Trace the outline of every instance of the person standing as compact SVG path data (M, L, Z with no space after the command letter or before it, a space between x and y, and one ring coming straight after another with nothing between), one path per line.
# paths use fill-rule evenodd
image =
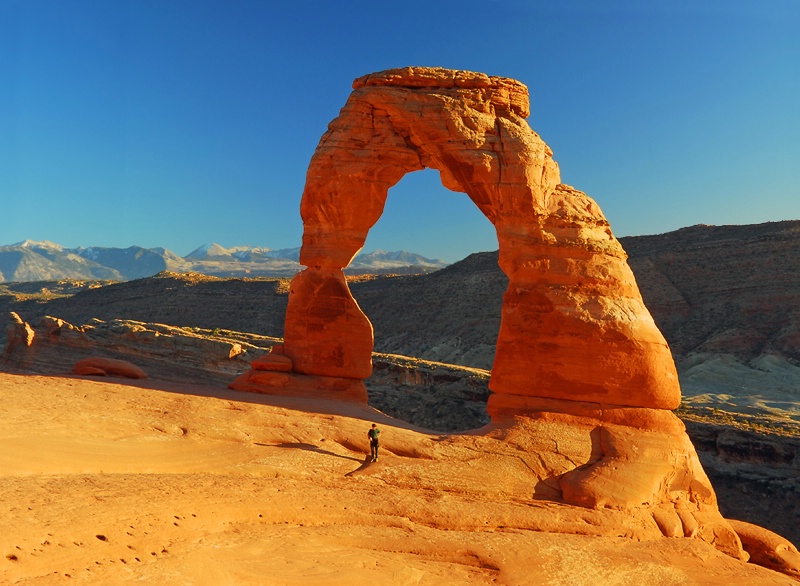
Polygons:
M379 437L380 431L377 427L376 424L372 424L371 428L368 432L368 436L370 441L370 448L371 462L378 462Z

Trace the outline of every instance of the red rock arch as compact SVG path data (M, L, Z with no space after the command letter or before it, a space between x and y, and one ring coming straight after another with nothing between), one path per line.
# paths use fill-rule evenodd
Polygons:
M292 281L285 327L285 352L298 374L361 380L371 374L372 326L350 294L342 271L363 246L368 232L381 216L388 190L407 173L427 167L439 170L444 187L467 194L496 228L500 249L499 266L509 276L490 387L494 391L489 407L493 416L542 406L542 400L561 399L613 405L673 409L681 399L675 368L667 344L644 306L624 252L597 205L588 196L560 183L559 171L549 148L528 125L529 103L527 87L516 81L477 73L431 68L404 68L368 75L354 81L352 95L320 141L310 163L301 205L304 230L300 261L307 268Z

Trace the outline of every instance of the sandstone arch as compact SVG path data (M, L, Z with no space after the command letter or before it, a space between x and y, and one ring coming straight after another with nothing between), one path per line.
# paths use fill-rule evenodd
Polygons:
M500 267L509 277L491 382L493 414L530 408L541 398L591 402L612 405L673 409L681 400L674 364L665 341L644 306L625 255L598 206L584 194L560 183L559 171L548 146L528 127L529 103L527 87L516 81L477 73L431 68L404 68L368 75L355 80L350 98L322 138L311 160L301 206L304 228L300 263L308 267L293 280L285 324L285 352L297 374L341 379L336 388L352 387L343 382L365 379L371 373L372 327L349 293L342 271L362 247L368 232L381 215L388 190L407 173L428 167L439 170L444 187L467 194L496 228L500 249Z
M285 351L297 374L352 380L363 380L371 373L372 327L349 293L342 271L362 247L368 232L381 215L388 190L407 173L428 167L439 170L444 187L467 194L497 229L501 268L509 277L490 388L495 392L489 406L493 414L526 409L540 398L582 401L612 405L673 409L681 400L674 364L665 341L644 306L625 254L597 205L584 194L560 183L559 171L548 146L528 127L529 103L527 87L516 81L477 73L431 68L404 68L368 75L355 80L350 98L322 138L310 163L301 205L304 231L300 262L308 268L293 279L285 325Z
M549 147L528 127L528 92L520 82L476 73L430 68L405 68L369 75L356 80L350 98L321 140L311 160L301 206L304 228L301 263L308 267L292 279L282 347L251 364L253 369L229 384L232 389L367 402L363 379L371 374L372 326L349 292L342 270L363 246L367 233L381 215L388 190L406 173L426 167L437 169L446 188L466 193L497 229L501 268L509 276L490 387L489 413L495 421L506 420L489 433L537 453L534 496L607 511L601 515L612 535L628 534L625 519L633 516L637 525L670 537L696 537L739 559L744 559L740 540L719 513L714 492L679 419L669 411L680 403L677 373L668 348L643 303L625 254L597 205L586 195L562 184Z

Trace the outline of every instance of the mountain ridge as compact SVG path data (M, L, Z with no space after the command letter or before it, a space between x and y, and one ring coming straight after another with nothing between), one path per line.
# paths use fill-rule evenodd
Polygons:
M125 248L92 246L88 247L67 248L49 241L27 240L13 244L0 246L0 282L28 282L67 279L125 281L153 276L164 271L183 273L197 272L222 277L291 277L303 268L299 262L299 248L271 249L266 247L238 246L226 248L214 242L205 244L182 257L163 247L147 248L135 245ZM379 250L372 253L360 253L346 270L350 274L399 272L409 274L429 272L447 266L446 262L406 251L390 252Z

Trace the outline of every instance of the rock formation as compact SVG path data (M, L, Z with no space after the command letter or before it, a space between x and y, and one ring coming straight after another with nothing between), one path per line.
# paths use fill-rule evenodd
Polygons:
M362 248L368 232L381 216L388 190L407 173L427 167L438 169L445 187L468 195L496 228L500 246L500 266L509 278L491 383L490 411L529 410L529 396L671 410L679 404L680 393L669 349L643 304L623 251L596 204L584 194L559 183L559 171L549 148L528 126L529 103L527 88L517 81L477 73L430 68L404 68L357 78L347 103L322 138L310 164L301 205L304 228L300 262L308 268L293 278L284 331L286 354L297 374L362 380L371 372L372 328L348 290L342 271Z
M494 423L507 430L523 428L540 460L535 496L596 509L638 511L655 531L670 537L696 537L735 557L745 559L738 536L719 514L714 493L681 422L670 411L681 403L677 375L668 346L645 307L624 253L595 201L561 182L550 148L528 127L529 104L527 88L517 81L477 73L430 68L404 68L368 75L355 80L350 98L322 138L311 160L301 204L304 232L299 262L307 267L291 281L281 354L291 361L292 372L278 372L270 362L270 370L252 369L230 384L233 389L285 394L316 394L308 388L316 386L327 398L341 388L341 398L358 398L357 385L372 372L373 328L349 291L343 271L364 245L367 234L382 214L388 190L407 173L427 167L439 170L444 187L467 194L496 228L500 247L499 264L508 280L490 385L489 412Z
M96 319L86 324L77 326L51 316L42 317L34 329L16 314L10 316L9 337L0 358L0 371L44 374L113 375L144 379L147 374L161 380L202 383L227 382L266 354L270 345L280 341L276 338L247 334L187 328L117 319L106 321Z
M25 322L21 318L16 312L10 312L10 320L7 328L6 339L8 347L12 348L20 346L23 347L30 347L35 339L35 331Z
M689 537L699 539L740 560L746 559L739 537L718 511L715 493L679 420L669 410L679 405L680 393L669 349L644 306L624 253L594 201L562 183L549 149L526 123L528 100L526 87L512 80L441 69L409 68L379 73L356 80L352 96L324 136L311 162L301 208L305 229L300 262L308 267L291 281L283 345L250 363L251 368L229 385L237 390L367 401L363 381L372 371L373 328L351 294L342 271L363 246L368 231L381 215L388 189L406 173L426 167L438 169L445 187L467 194L495 226L500 244L499 265L508 278L490 387L495 392L488 401L492 422L482 436L459 436L471 446L497 440L517 455L526 470L521 493L552 505L557 517L567 509L583 519L576 531L641 539ZM773 542L756 535L757 549L768 550ZM66 333L63 323L48 334L50 338Z
M34 325L45 313L65 318L86 334L74 337L65 327L60 336L50 336L58 330L36 326L37 337L28 348L20 335L12 371L66 373L80 356L99 354L121 356L143 367L154 379L167 378L199 384L229 380L248 365L244 359L275 346L276 339L258 341L240 333L222 332L231 342L214 341L215 327L281 336L289 282L277 288L277 281L212 279L191 275L163 275L153 278L87 290L83 283L46 283L56 297L46 303L34 297L40 286L15 285L7 290L24 294L24 299L2 306L7 297L0 296L0 307L16 311ZM658 237L621 238L646 303L668 339L673 352L687 345L687 327L666 321L680 305L665 297L670 290L641 267L652 266L665 273L681 292L694 292L691 321L710 331L717 326L709 319L748 320L750 329L774 322L788 308L795 312L798 289L791 277L791 261L800 249L800 221L738 227L696 227ZM499 327L502 295L509 281L497 265L497 252L476 254L437 273L416 277L386 278L347 282L356 300L375 325L376 350L490 368ZM797 435L791 419L749 418L735 429L724 411L704 416L703 422L687 419L687 412L679 412L716 494L723 516L757 523L800 544L795 503L800 494L796 481L800 452L798 439L776 434L781 426ZM373 376L365 381L371 407L426 429L449 432L481 427L488 422L486 411L488 371L473 379L451 367L433 364L424 372L418 359L386 358L373 354ZM763 266L769 286L756 288L757 257L778 259ZM135 324L112 319L122 314L144 322L170 322L207 328L177 328L149 323ZM19 320L11 324L11 331L35 331ZM236 342L248 352L228 358ZM544 441L537 449L545 458L549 449ZM783 280L770 272L785 266ZM30 368L23 368L26 356L34 358ZM732 407L730 394L721 409ZM107 322L87 321L95 316ZM716 308L733 308L721 314Z
M741 539L745 551L749 554L751 562L783 573L796 579L800 579L800 553L794 545L781 536L759 526L741 521L731 520L730 523Z
M97 319L82 325L74 325L60 318L44 316L35 329L11 311L8 324L9 340L0 358L0 370L13 373L92 376L136 374L135 379L146 372L158 380L204 385L227 382L249 368L249 375L241 378L242 390L262 392L265 385L288 394L313 394L339 400L365 401L363 386L367 388L369 404L388 414L418 426L443 431L460 431L477 428L489 422L486 411L489 371L388 354L373 354L374 373L365 382L329 377L309 377L291 373L292 362L284 356L281 340L273 337L228 330L176 327L163 324L117 319L105 321Z
M129 362L124 360L94 357L90 357L77 361L72 370L74 374L86 376L116 376L134 379L142 379L147 378L147 374L139 367Z
M0 373L4 450L0 472L0 543L0 583L5 584L276 584L507 585L788 586L796 583L784 575L726 556L699 539L665 538L649 510L588 509L538 497L552 480L546 468L569 467L569 459L591 448L574 425L549 422L549 428L567 435L532 433L530 419L520 418L520 426L498 427L482 434L432 434L387 417L365 405L265 397L226 390L223 385L197 386L158 381L86 380ZM381 462L364 462L368 423L376 422L383 430ZM560 454L552 450L557 436Z

